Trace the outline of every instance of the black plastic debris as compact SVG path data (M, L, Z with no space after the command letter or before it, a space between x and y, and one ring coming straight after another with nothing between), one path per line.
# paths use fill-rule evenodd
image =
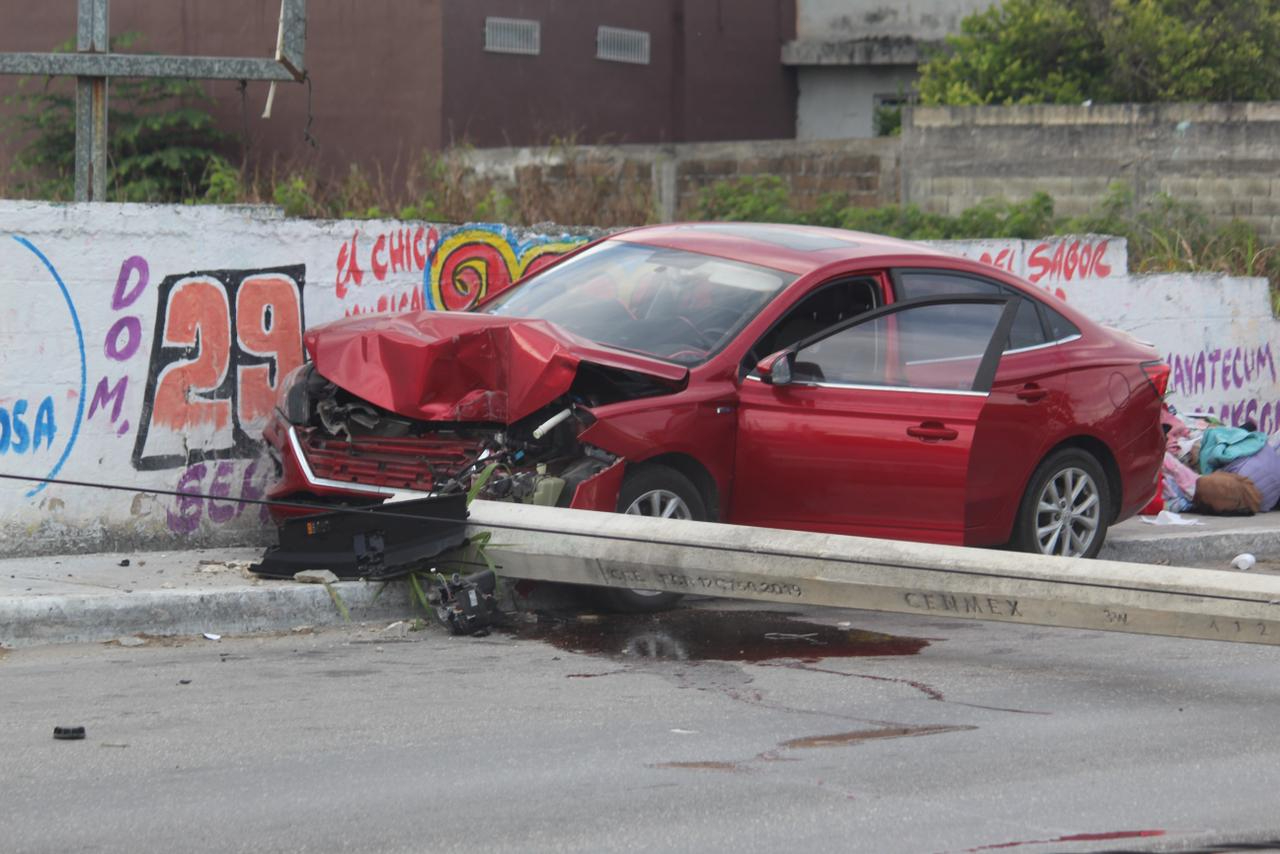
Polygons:
M80 740L85 738L86 731L84 726L55 726L53 732L53 738L60 740Z
M311 569L328 569L340 578L364 578L379 580L397 577L422 568L425 562L465 544L466 497L463 493L418 499L387 505L378 513L337 510L298 517L286 521L279 530L279 545L268 548L260 562L248 568L256 574L277 578L292 578L296 572Z
M496 576L492 571L485 570L463 577L456 573L447 579L441 578L442 582L431 587L427 594L428 600L434 606L438 620L454 635L486 635L498 612L495 600Z

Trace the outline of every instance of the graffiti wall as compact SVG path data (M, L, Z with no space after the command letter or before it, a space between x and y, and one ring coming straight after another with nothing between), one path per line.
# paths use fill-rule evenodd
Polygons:
M289 221L267 210L121 205L55 205L0 201L0 474L109 485L110 489L0 479L0 539L9 554L263 542L270 534L260 500L274 474L259 437L282 379L303 362L303 330L357 314L466 309L595 236L596 232L382 221L344 222ZM1277 379L1275 333L1264 280L1200 276L1128 276L1124 241L1084 236L1047 241L990 241L948 244L944 247L1014 272L1104 321L1156 343L1171 361L1173 398L1185 408L1213 410L1232 422L1254 417L1268 430L1280 430L1280 383Z
M274 472L259 438L282 379L303 362L302 334L307 327L362 313L467 308L588 240L592 233L528 231L490 225L450 226L399 222L321 223L283 220L266 209L258 214L217 209L106 205L97 207L0 202L0 406L0 474L109 484L115 491L0 479L0 540L11 554L81 549L125 549L181 543L200 545L253 541L267 531L261 499ZM151 489L183 494L156 497Z

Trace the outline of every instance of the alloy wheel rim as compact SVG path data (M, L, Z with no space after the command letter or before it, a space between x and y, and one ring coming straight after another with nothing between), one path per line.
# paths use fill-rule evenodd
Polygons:
M625 514L661 518L692 520L692 514L686 502L678 495L668 490L656 489L641 494L625 509ZM648 589L631 589L632 593L643 596L661 596L663 591Z
M686 502L678 495L668 490L662 489L655 489L643 493L634 500L624 512L628 515L637 515L664 518L672 518L688 520L692 519L692 514Z
M1047 482L1038 499L1035 518L1037 547L1042 554L1075 557L1084 556L1096 538L1100 521L1101 505L1097 484L1087 471L1072 466L1059 471Z

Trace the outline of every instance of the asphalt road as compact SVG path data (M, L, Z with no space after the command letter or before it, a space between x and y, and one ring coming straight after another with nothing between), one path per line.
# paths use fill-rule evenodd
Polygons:
M1228 850L1280 838L1280 649L853 612L813 611L807 624L749 607L703 605L654 622L604 617L597 622L521 625L521 637L451 638L436 628L402 634L371 627L261 638L42 648L0 653L0 847L5 852L795 851L828 850L882 852ZM85 725L84 741L53 740L54 725Z

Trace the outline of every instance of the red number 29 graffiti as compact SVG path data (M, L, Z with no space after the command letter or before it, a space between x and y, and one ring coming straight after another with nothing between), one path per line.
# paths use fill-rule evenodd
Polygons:
M143 410L133 456L135 469L150 470L187 466L205 459L254 456L262 445L257 435L272 410L280 380L303 362L302 266L259 271L219 271L170 277L160 284L155 336Z

